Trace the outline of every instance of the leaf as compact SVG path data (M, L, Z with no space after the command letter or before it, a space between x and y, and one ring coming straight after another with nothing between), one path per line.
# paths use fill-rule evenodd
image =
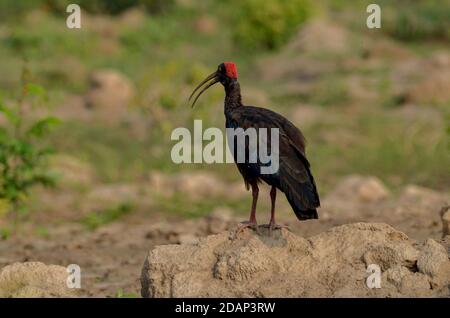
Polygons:
M41 86L33 83L27 83L25 86L25 91L29 94L38 97L46 97L47 93L45 89Z
M17 123L19 119L17 115L10 109L4 104L0 102L0 113L3 113L8 120L12 123L15 124Z
M9 201L3 198L0 198L0 219L2 219L6 214L9 210L10 206Z
M0 142L1 142L7 139L8 138L8 134L6 129L2 127L0 127Z
M35 123L27 130L26 135L29 136L37 137L41 137L47 133L55 126L59 124L60 124L60 120L58 118L54 117L48 117L38 121Z

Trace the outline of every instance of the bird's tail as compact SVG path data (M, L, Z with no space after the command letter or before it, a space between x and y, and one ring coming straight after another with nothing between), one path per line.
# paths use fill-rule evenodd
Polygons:
M306 168L310 179L305 182L300 182L288 171L286 171L284 181L281 185L282 190L285 194L287 199L291 206L295 214L299 220L314 219L318 219L318 214L316 208L320 206L320 201L314 179L308 168Z

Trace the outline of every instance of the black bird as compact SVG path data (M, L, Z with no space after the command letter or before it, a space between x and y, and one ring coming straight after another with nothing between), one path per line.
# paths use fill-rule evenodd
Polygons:
M202 86L207 84L197 95L192 104L192 108L202 93L215 84L219 82L224 86L226 95L224 105L224 111L227 128L241 128L245 130L251 127L255 128L258 133L260 128L266 128L269 132L271 128L279 128L279 168L277 172L272 174L261 174L260 169L263 165L259 159L256 163L250 163L248 155L248 143L245 144L246 150L245 162L236 162L236 146L234 150L235 162L244 179L247 190L251 187L253 200L252 202L250 218L248 222L242 222L242 228L251 227L257 230L256 213L256 207L259 189L258 184L262 180L271 186L270 196L271 200L271 217L268 226L270 231L281 227L275 223L275 203L277 189L283 191L295 214L299 220L318 219L318 214L316 208L320 207L320 202L314 179L305 152L305 138L298 128L294 126L291 122L279 114L268 109L252 106L246 106L242 104L240 86L237 79L238 77L236 65L231 62L224 62L218 66L217 71L211 74L196 87L189 99L190 101L194 95ZM270 135L266 140L270 141Z

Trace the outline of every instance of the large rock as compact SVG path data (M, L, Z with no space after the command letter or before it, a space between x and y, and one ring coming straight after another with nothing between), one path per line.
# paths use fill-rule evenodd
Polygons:
M448 205L447 205L442 208L440 213L441 215L443 230L443 234L442 232L443 237L450 235L450 206Z
M344 53L349 51L349 35L347 30L339 25L325 21L315 20L305 24L302 28L300 28L298 33L288 45L288 50L295 52L306 52L308 53L321 52L325 51L329 53Z
M87 106L90 108L103 110L109 112L107 113L125 111L135 95L134 88L130 80L120 73L114 70L99 70L92 73L90 77L90 89L86 97Z
M0 298L12 297L23 298L61 297L75 297L77 294L76 289L69 289L67 286L68 273L64 267L55 265L48 265L38 262L29 262L25 263L16 263L7 266L0 270Z
M359 221L366 220L368 215L373 210L369 207L376 207L377 213L380 213L380 205L385 202L390 197L390 193L381 180L373 176L350 175L343 178L336 186L322 201L321 207L334 218L344 219L354 221Z
M350 175L350 176L344 178L328 196L328 198L334 198L345 201L352 200L350 201L371 202L376 202L385 199L390 196L389 190L385 186L378 178L371 176Z
M307 239L295 235L285 230L277 231L269 237L265 231L259 235L250 230L245 230L236 236L232 233L226 232L204 238L195 244L158 246L151 250L144 263L141 279L143 297L410 297L449 296L448 284L450 283L449 260L445 249L435 241L429 240L423 245L419 245L400 232L388 225L379 223L355 223L337 227ZM370 264L377 264L381 270L381 288L370 288L366 285L367 269Z
M414 104L425 105L430 103L447 104L450 100L450 91L448 88L450 85L450 53L442 51L434 53L429 58L415 59L407 59L395 66L393 74L394 91L397 91L398 96L406 102Z

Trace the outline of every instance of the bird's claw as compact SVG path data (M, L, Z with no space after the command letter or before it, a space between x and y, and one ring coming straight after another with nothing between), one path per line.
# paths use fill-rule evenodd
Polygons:
M290 230L288 226L287 225L283 225L274 223L270 222L272 223L266 224L261 225L261 227L266 228L268 228L270 237L272 234L273 230L284 229Z
M247 228L253 229L258 235L259 233L258 223L250 221L245 221L239 223L234 236L236 238L238 234L242 231Z

